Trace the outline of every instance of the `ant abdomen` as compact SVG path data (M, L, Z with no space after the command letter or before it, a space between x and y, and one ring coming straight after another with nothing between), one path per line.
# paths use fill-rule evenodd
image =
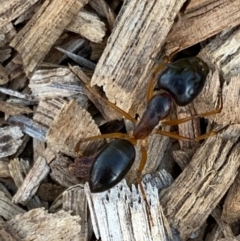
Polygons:
M130 170L135 159L135 149L132 143L124 139L115 139L106 145L100 152L97 156L95 161L91 169L90 174L89 184L90 186L91 192L102 192L108 190L122 180L123 178L128 172Z

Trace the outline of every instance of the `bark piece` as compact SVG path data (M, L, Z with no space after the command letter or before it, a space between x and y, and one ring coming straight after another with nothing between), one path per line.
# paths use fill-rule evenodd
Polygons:
M44 70L37 70L31 78L30 80L29 87L30 88L32 92L32 96L33 96L38 99L42 99L62 97L67 97L82 93L82 87L81 87L77 77L67 68L56 68L58 69Z
M0 128L0 158L4 157L9 156L15 153L19 147L22 143L22 141L20 138L24 135L19 127L2 127L4 128Z
M176 16L185 0L165 2L159 0L151 1L143 0L140 5L138 0L133 1L125 1L113 30L106 47L97 65L96 69L92 78L91 85L103 86L103 89L108 99L127 112L131 109L130 113L135 116L136 113L141 114L146 98L148 83L154 63L151 58L154 58L159 51L165 40L166 36L170 30Z
M171 31L167 37L166 42L166 52L168 56L175 51L179 51L202 41L218 33L227 28L237 26L240 22L240 4L238 0L234 0L230 2L227 0L219 0L221 1L214 0L203 3L202 1L195 0L190 2L183 15L181 15L179 19L173 26ZM193 4L196 6L193 9Z
M87 201L86 196L84 192L84 189L78 185L75 186L70 188L66 190L63 194L63 210L68 211L72 211L73 215L77 215L81 217L80 223L81 229L81 233L79 237L79 241L85 241L89 240L92 235L91 221L89 220L88 215Z
M71 216L69 212L63 211L63 210L54 214L50 214L42 208L38 208L30 211L23 215L18 215L14 218L7 222L11 225L14 231L19 234L23 241L35 240L36 241L43 241L47 240L56 241L62 240L63 241L75 241L79 240L79 236L81 231L81 228L79 224L80 218L77 216Z
M36 192L42 180L47 176L50 171L48 164L50 162L54 159L55 155L50 149L46 149L42 155L36 161L31 169L28 173L23 182L16 193L13 198L13 202L16 203L26 204L33 196Z
M101 134L97 126L88 112L81 107L75 100L73 100L63 106L59 114L55 117L47 134L47 141L55 148L71 155L76 156L75 147L79 140L86 137L99 135ZM85 142L81 144L81 148L80 152L84 153L84 155L92 154L98 150L102 145L104 141L98 141L90 142Z
M0 16L0 28L5 25L9 23L13 20L15 19L27 10L34 4L39 0L26 0L28 1L22 0L8 0L10 1L5 1L1 3Z
M183 240L189 237L191 233L197 230L203 223L225 194L233 182L237 174L237 171L240 164L238 160L239 152L239 144L237 140L240 133L240 129L239 125L234 125L229 127L220 134L207 140L197 151L190 163L172 185L166 191L161 199L164 212L170 222L180 233Z
M104 35L105 37L106 32L106 28L104 22L100 21L100 20L96 14L88 12L84 10L80 10L67 27L68 30L77 33L91 41L97 43L102 42Z
M2 192L0 191L0 216L7 220L8 220L12 218L18 214L26 212L24 210L11 202L13 201L6 197L6 195Z
M31 76L36 67L43 59L63 31L66 26L70 23L73 18L78 12L88 1L86 0L77 1L75 0L71 0L67 2L62 0L56 0L52 1L45 1L39 10L24 27L13 40L10 45L17 50L20 54L22 58L25 72L27 76ZM28 46L27 50L24 46ZM27 51L30 49L32 51Z

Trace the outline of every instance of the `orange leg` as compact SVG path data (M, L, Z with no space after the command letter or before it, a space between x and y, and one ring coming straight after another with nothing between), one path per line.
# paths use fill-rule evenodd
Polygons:
M105 98L102 97L95 89L90 86L89 82L88 82L82 78L81 77L80 73L72 67L70 66L71 71L78 76L79 80L83 83L85 88L94 95L96 96L107 105L109 106L126 118L128 119L134 123L136 123L136 119L133 117L128 113L123 110L115 105L115 104L109 101Z
M173 139L185 141L191 141L194 140L188 137L182 136L176 133L168 131L156 130L155 129L154 133L157 133L161 135L169 137Z
M199 114L191 115L191 116L180 119L165 121L160 122L165 125L170 125L170 126L174 125L178 125L179 124L184 123L198 117L204 117L214 115L220 113L221 113L223 107L223 103L222 96L223 95L219 94L219 107L217 109L207 112Z
M146 140L142 140L141 145L141 159L137 172L137 179L141 192L143 196L143 198L146 204L146 209L149 220L151 223L153 227L154 225L151 214L149 204L148 204L146 195L142 182L142 172L145 166L147 160L147 156L146 145L147 140L145 139Z
M160 71L162 71L163 68L166 67L168 62L169 62L169 58L165 58L165 60L164 60L160 63L158 63L158 65L154 71L152 75L152 77L149 83L149 85L147 95L147 102L152 98L154 89L154 84L156 77ZM157 62L157 60L153 59L154 62Z

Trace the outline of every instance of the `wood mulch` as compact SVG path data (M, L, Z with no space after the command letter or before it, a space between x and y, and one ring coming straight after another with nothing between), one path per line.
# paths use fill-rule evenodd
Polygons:
M238 171L240 164L240 112L240 0L234 0L150 0L0 0L0 185L0 240L23 241L49 240L54 241L105 240L182 240L205 241L240 241L240 175ZM148 87L159 61L163 63L166 56L173 58L198 55L208 64L210 71L203 90L197 98L186 107L173 106L170 118L175 119L215 110L219 105L219 93L222 97L223 107L221 113L203 118L197 118L174 127L158 126L161 130L176 132L191 139L207 132L214 131L218 133L202 141L183 141L152 133L148 138L147 159L143 181L147 199L146 203L136 181L136 174L141 158L140 143L135 144L136 158L133 166L124 180L107 192L92 194L87 183L91 166L96 154L109 140L85 141L77 151L76 146L80 139L112 132L132 132L133 124L111 106L111 102L126 112L133 118L140 117L145 109Z

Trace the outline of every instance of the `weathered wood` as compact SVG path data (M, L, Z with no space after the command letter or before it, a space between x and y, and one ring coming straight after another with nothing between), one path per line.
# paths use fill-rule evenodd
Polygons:
M17 35L13 40L10 45L18 51L22 57L24 69L27 76L31 76L36 67L43 59L59 36L63 32L65 27L70 23L73 18L78 12L88 1L86 0L77 1L75 0L63 1L55 0L53 1L45 1L39 10L24 27ZM24 46L28 46L27 50ZM27 51L30 49L32 51Z
M9 156L15 153L19 147L22 143L21 137L24 135L19 127L2 127L4 128L0 128L0 158L4 157Z
M85 192L87 196L94 232L97 239L101 236L101 240L167 240L167 234L164 228L167 228L159 201L158 190L170 185L171 177L165 172L160 172L148 177L147 178L145 189L151 214L153 225L150 227L148 220L145 203L141 195L133 184L131 192L125 181L123 181L108 191L101 193L91 194L88 186L85 186ZM173 240L178 240L176 235Z
M63 210L54 214L50 214L42 208L37 208L39 209L34 209L22 215L18 215L11 219L8 223L12 227L15 232L19 234L23 241L31 240L37 240L41 241L45 240L60 241L58 240L67 241L71 240L74 241L78 241L81 230L81 226L79 224L80 219L79 216L72 216L69 212L63 211Z
M34 4L39 0L26 0L28 1L22 0L8 0L10 1L5 1L1 2L0 17L0 28L5 25L9 23L13 20L15 19L23 13Z
M7 115L15 115L28 114L32 113L32 110L30 108L23 106L10 103L8 103L4 101L0 100L0 111L6 114Z
M93 42L97 43L102 42L103 39L106 33L106 28L104 22L101 21L98 16L93 13L89 12L85 10L80 10L72 20L68 26L66 28L71 31L77 33Z
M116 21L115 26L109 39L106 47L97 65L96 69L92 78L91 85L103 86L103 89L108 99L124 110L135 116L136 113L141 114L146 100L146 96L149 79L153 70L154 63L151 58L154 58L160 50L179 10L185 1L185 0L165 2L158 0L151 1L145 0L140 2L136 0L132 1L125 1L121 11Z
M80 139L85 137L99 135L101 134L97 126L94 122L90 114L79 105L77 101L73 100L68 103L64 104L59 114L55 117L48 131L46 139L53 147L63 152L76 157L76 153L75 149L76 145ZM81 153L85 153L85 155L95 152L103 145L103 140L99 140L101 141L87 142L82 143L80 151Z
M17 115L19 116L10 116L8 119L9 122L20 126L22 131L32 137L39 140L44 141L45 141L46 137L47 128L39 124L31 119L27 117L22 115Z
M77 215L81 217L80 223L81 229L81 233L79 237L79 241L85 241L89 240L92 235L91 221L89 219L86 196L84 192L84 189L78 185L76 185L66 190L63 194L63 210L68 211L72 211L73 215Z
M191 233L197 230L207 218L208 216L217 205L235 179L239 165L239 154L240 147L237 141L240 134L240 129L239 125L234 125L229 127L219 135L208 139L197 151L190 163L176 180L163 195L161 200L164 212L170 222L180 233L183 240L189 237Z
M48 174L50 170L48 163L49 163L54 159L55 155L50 149L46 149L34 164L30 171L29 171L14 197L13 198L13 202L16 203L26 204L33 196L36 192L41 182Z
M18 188L21 187L22 183L23 183L24 179L29 171L30 170L30 166L28 162L21 159L20 160L16 158L12 160L11 160L9 164L9 168L10 172L15 184ZM43 205L40 200L37 196L33 196L31 199L27 204L28 211L30 209L36 208L44 206Z
M41 100L51 98L63 97L67 97L82 93L82 87L81 87L77 77L67 68L56 68L58 69L46 70L37 70L31 78L30 80L29 87L30 88L32 92L32 96L36 98Z
M179 51L202 41L230 27L236 26L240 24L240 2L237 0L233 0L230 5L228 0L215 0L207 1L192 0L185 10L183 14L180 15L178 20L173 26L169 34L166 39L166 50L167 56L177 50Z

